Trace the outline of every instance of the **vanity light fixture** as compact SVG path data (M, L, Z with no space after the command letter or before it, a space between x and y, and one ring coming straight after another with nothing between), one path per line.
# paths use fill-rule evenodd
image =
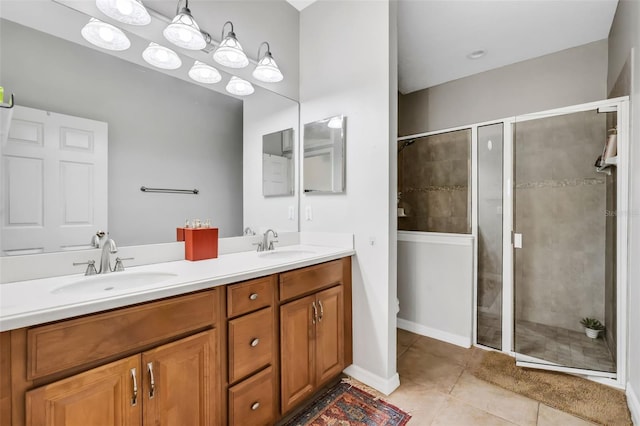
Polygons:
M188 75L192 79L198 82L208 84L213 84L218 82L222 79L221 75L217 69L209 65L202 62L196 60L194 64L189 71Z
M221 34L221 40L220 44L213 54L213 59L220 64L232 68L245 68L249 63L248 59L235 35L232 22L228 21L223 26ZM227 34L225 38L224 34L224 29L228 23L231 27L231 29Z
M163 30L163 34L168 41L180 47L191 50L200 50L206 47L207 43L199 27L193 17L188 7L188 0L184 0L184 7L180 8L181 0L179 0L176 14L171 23Z
M327 126L332 129L341 129L342 127L342 116L334 116L328 121Z
M94 45L108 50L119 51L127 50L131 45L130 41L124 33L118 28L110 24L101 21L95 18L90 18L89 22L81 29L81 34L85 40Z
M255 79L269 83L279 82L283 80L283 75L272 56L268 42L263 42L259 47L257 56L259 59L258 64L252 74ZM266 45L266 51L264 56L260 57L260 49Z
M173 70L181 67L182 63L178 55L172 50L153 42L151 42L142 54L144 60L148 63L159 68Z
M96 0L96 5L101 12L113 19L126 24L137 25L146 25L151 22L151 18L148 12L140 0Z
M239 78L235 76L232 76L226 87L227 92L235 95L242 96L246 96L252 94L255 90L251 83L245 80Z

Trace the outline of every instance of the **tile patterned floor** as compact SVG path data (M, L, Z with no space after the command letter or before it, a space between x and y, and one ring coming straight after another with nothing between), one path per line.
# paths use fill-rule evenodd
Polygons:
M593 424L540 403L478 379L469 372L468 368L481 359L482 350L477 348L466 349L398 329L398 369L402 386L385 399L410 413L412 417L407 426L449 426L502 425L545 426L557 425L568 426L584 426Z
M614 360L603 338L591 339L581 332L525 321L518 321L516 332L516 351L522 354L550 361L565 366L611 372L615 372L616 368ZM478 331L478 342L499 349L501 328L499 317L480 313L480 325Z

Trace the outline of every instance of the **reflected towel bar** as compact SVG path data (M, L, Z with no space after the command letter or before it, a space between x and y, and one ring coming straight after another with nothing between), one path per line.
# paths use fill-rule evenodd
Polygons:
M148 192L167 193L190 194L198 194L200 190L196 189L191 189L187 190L183 189L178 189L156 188L151 188L143 186L139 189L143 192Z

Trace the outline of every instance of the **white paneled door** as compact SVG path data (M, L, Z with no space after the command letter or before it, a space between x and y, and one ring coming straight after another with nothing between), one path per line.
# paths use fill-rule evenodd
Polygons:
M107 230L107 179L108 127L107 123L30 108L16 105L7 140L1 147L2 164L1 177L2 190L0 235L2 255L16 255L82 249L90 247L91 236L99 230Z

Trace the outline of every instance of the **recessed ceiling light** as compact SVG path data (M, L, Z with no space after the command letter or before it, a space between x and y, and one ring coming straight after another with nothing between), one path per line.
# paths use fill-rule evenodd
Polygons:
M487 51L482 49L478 50L476 50L468 54L467 57L469 59L478 59L485 56L487 53Z

